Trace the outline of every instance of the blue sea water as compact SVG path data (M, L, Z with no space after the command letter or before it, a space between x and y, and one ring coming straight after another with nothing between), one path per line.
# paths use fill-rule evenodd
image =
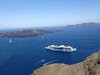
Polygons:
M82 61L87 57L93 53L100 49L100 29L90 30L85 28L86 29L78 28L67 28L64 27L60 28L61 32L56 32L42 35L33 37L21 38L0 38L0 75L30 75L33 71L34 70L42 66L43 66L43 64L59 63L72 64L77 63ZM73 47L77 48L77 51L72 53L60 52L55 52L47 50L43 47L45 47L52 44L59 45L63 44L65 45L69 45ZM12 43L9 43L9 39L12 39Z

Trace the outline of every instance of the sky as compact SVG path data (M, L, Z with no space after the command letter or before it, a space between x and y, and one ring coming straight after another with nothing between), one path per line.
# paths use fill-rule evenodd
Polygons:
M100 0L0 0L0 29L15 28L24 28L37 27L50 26L54 26L67 25L88 22L95 22L100 23Z

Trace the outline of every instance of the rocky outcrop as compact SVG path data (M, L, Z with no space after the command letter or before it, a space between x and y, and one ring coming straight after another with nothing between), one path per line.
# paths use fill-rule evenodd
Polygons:
M82 62L75 64L71 65L63 64L50 64L42 67L36 70L31 74L34 75L100 75L100 51L97 52L86 58L87 59Z

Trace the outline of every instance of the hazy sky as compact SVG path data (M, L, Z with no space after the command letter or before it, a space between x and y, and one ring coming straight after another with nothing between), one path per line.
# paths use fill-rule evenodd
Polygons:
M0 0L0 29L7 28L13 28L24 27L28 27L45 26L51 26L62 25L73 24L85 22L100 22L100 0Z

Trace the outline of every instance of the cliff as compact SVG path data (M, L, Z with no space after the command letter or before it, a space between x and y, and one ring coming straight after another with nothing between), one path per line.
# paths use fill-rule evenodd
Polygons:
M75 64L71 65L63 64L50 64L42 67L36 70L31 74L34 75L100 75L100 51L97 51L97 52L88 57L82 62Z

